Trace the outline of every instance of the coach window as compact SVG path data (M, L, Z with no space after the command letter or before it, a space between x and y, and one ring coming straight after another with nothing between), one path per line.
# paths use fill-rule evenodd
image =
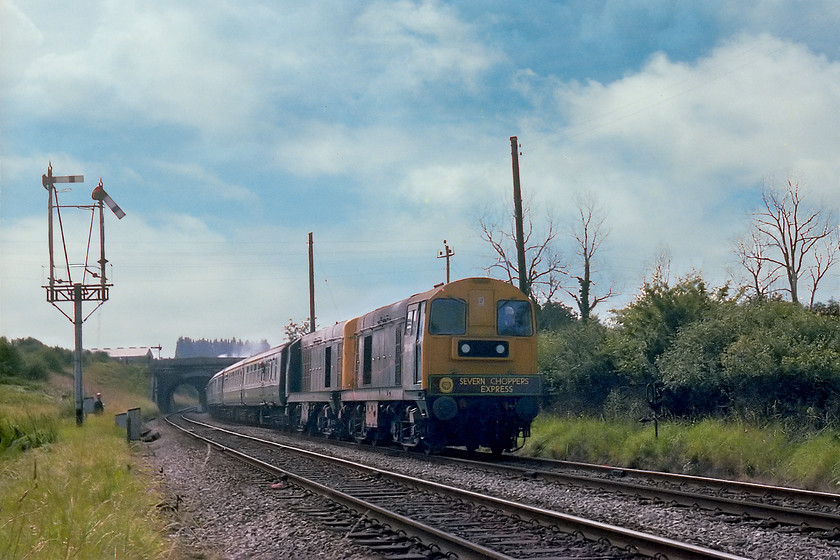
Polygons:
M533 332L531 312L531 306L529 302L518 300L500 300L497 305L497 327L499 336L531 336Z
M432 334L451 334L458 335L465 334L466 330L466 303L462 300L451 298L440 298L432 301L430 311L429 332Z

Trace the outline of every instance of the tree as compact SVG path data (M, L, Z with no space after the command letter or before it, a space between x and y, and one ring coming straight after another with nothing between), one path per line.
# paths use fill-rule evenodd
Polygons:
M819 283L830 269L837 263L840 256L840 228L835 227L833 234L821 240L820 246L814 251L814 265L808 268L808 273L811 288L810 290L809 309L814 309L816 292Z
M294 322L294 320L290 318L288 323L284 328L284 332L288 341L292 342L305 335L311 332L310 325L310 319L308 318L298 323Z
M814 210L807 208L798 183L788 180L786 189L781 190L770 187L765 189L762 195L762 207L754 213L752 222L757 250L745 252L744 259L752 271L760 270L763 265L770 267L766 274L778 274L786 280L786 291L790 294L791 302L800 303L799 280L806 274L811 280L811 290L810 305L812 305L820 281L837 262L840 249L836 240L838 227L833 221L831 213L822 208ZM765 276L766 281L771 277Z
M0 337L0 377L13 377L21 374L22 366L23 362L20 353L13 343L12 343L5 337Z
M557 330L571 323L576 322L576 318L571 308L559 302L553 302L549 301L537 306L536 314L538 331L548 331Z
M600 296L595 295L592 289L594 285L593 276L596 271L593 267L593 260L608 232L603 226L605 220L594 196L587 196L578 198L577 208L580 220L572 234L576 242L576 253L581 259L581 269L578 275L570 274L571 278L577 281L579 287L577 291L567 289L566 291L577 303L581 321L587 321L591 313L598 304L614 295L612 282L606 293Z
M640 295L623 309L614 311L617 324L617 349L616 360L619 370L638 381L660 381L656 363L659 356L669 348L680 329L701 318L718 303L727 299L727 287L710 292L699 274L695 273L681 279L675 286L671 286L657 274L651 283L645 283Z
M615 371L610 350L611 329L595 321L584 322L571 320L565 323L555 330L543 332L538 340L538 366L544 380L546 405L565 414L582 411L597 412L614 388L628 383L626 379Z
M746 271L749 278L748 285L744 288L747 293L752 292L753 297L760 300L766 299L770 294L770 288L780 277L779 267L770 265L764 258L767 248L757 231L749 233L749 239L742 239L738 240L734 251L740 264Z
M547 213L547 228L541 236L535 233L529 205L524 205L523 210L523 239L526 257L527 277L531 292L532 299L539 302L550 302L554 296L562 287L562 279L565 273L560 254L554 247L554 241L557 234L552 213ZM515 228L512 215L507 228L502 229L498 220L485 216L479 218L479 224L482 231L482 238L490 244L495 254L495 262L484 269L488 274L499 273L513 285L519 277L517 261Z

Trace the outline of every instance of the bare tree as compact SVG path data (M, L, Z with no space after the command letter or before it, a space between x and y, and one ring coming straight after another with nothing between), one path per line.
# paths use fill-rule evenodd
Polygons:
M553 217L549 212L546 220L547 228L541 236L535 233L529 205L524 205L523 210L523 237L526 257L527 277L531 291L531 297L537 302L550 302L554 296L562 287L562 280L565 273L560 254L554 249L554 241L557 234ZM501 227L498 220L485 216L479 218L482 238L490 244L495 254L495 262L484 269L491 275L495 272L506 278L511 284L515 284L519 277L517 261L515 229L512 216L505 228Z
M768 248L757 231L752 231L749 235L749 239L739 239L734 250L740 264L746 271L749 278L749 285L744 288L747 293L754 292L754 297L761 299L767 298L770 294L771 287L780 277L780 268L767 262L763 257Z
M587 321L591 313L599 303L606 300L614 295L614 283L611 283L606 293L600 296L594 295L593 289L594 285L593 276L597 271L593 266L593 261L602 243L609 233L604 227L604 217L602 209L598 206L596 198L592 195L579 197L577 205L579 220L572 234L576 242L576 253L581 259L581 269L578 275L570 274L571 278L577 281L578 287L577 291L569 289L564 290L576 301L582 322Z
M804 204L799 184L788 180L785 190L766 188L762 195L763 207L753 214L753 226L756 238L763 249L749 256L748 261L754 270L762 263L785 278L792 302L799 302L799 281L806 273L811 279L811 302L821 279L837 261L837 243L829 244L837 234L837 226L832 220L831 214L822 208L815 210L808 209Z
M815 296L819 283L830 269L840 260L840 228L835 227L832 235L823 239L820 248L814 252L814 264L808 270L808 274L810 281L810 290L809 309L814 309L815 300Z
M657 250L652 262L648 265L644 280L645 285L654 285L669 286L671 273L672 255L670 248L664 245L660 245Z

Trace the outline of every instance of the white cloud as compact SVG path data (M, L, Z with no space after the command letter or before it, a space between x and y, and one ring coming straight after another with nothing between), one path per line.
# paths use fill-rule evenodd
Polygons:
M395 84L399 90L414 89L430 81L459 84L474 89L481 74L503 59L501 54L480 41L467 23L458 19L457 15L443 3L431 1L419 2L400 1L396 2L376 2L367 6L365 10L355 21L355 41L384 72L374 80L380 86L389 85L391 90Z
M216 18L224 16L215 5L201 14L171 5L157 7L152 4L135 2L103 2L94 4L99 8L88 22L75 28L78 35L73 42L63 44L55 39L40 41L41 47L27 57L28 64L20 82L11 90L12 102L42 116L72 115L76 118L96 122L127 122L140 119L148 123L172 123L214 131L235 131L255 118L264 101L258 95L261 90L259 76L242 46L224 35L208 36L208 28L220 23ZM58 23L39 19L40 28L30 27L27 34L18 41L18 45L51 35Z
M743 181L783 168L796 169L800 163L815 158L836 166L840 158L831 147L834 142L832 133L840 124L840 114L832 109L840 100L840 65L814 55L800 46L763 36L741 38L715 50L712 55L693 64L673 63L662 55L655 56L641 72L605 86L600 84L569 87L557 92L562 112L571 122L564 132L588 149L602 149L610 159L638 164L669 172L669 180L712 184L711 179L722 171L740 173Z
M12 2L3 2L0 6L0 51L3 55L3 64L0 64L0 93L8 88L10 84L17 82L22 76L35 53L43 42L43 36L30 19Z

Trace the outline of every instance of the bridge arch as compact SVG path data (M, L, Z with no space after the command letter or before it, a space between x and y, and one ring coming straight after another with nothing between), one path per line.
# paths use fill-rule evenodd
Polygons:
M205 388L208 381L219 371L242 359L237 357L229 358L183 358L154 360L151 365L152 379L152 393L151 397L163 414L172 412L173 395L178 387L185 385L193 386L197 391L202 408L206 410L206 401Z

